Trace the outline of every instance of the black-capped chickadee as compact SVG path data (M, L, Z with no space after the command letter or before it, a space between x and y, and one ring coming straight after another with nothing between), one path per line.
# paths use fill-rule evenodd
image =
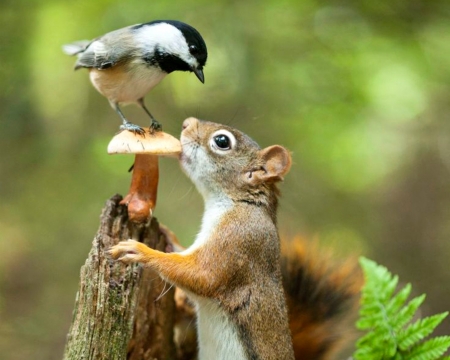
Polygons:
M81 41L62 46L65 54L78 56L74 69L89 68L90 79L96 89L109 100L111 105L119 115L123 122L119 129L132 131L144 135L144 130L140 127L129 122L120 109L119 104L136 103L144 109L151 119L151 129L160 130L161 126L152 115L144 104L144 96L168 74L174 71L193 71L199 80L204 83L203 69L207 59L207 50L205 42L199 32L191 26L180 21L166 20L158 20L147 23L134 25L110 32L91 41Z

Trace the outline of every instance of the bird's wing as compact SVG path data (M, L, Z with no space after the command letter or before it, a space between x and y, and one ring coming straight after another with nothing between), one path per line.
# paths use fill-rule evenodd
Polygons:
M109 68L131 56L129 48L127 45L129 42L132 34L123 33L125 29L121 29L109 33L90 42L87 46L84 51L78 53L78 59L75 65L75 69L83 68L95 68L101 70Z
M66 44L62 46L62 49L64 53L71 56L76 55L84 51L88 46L91 42L90 40L81 40L70 44Z

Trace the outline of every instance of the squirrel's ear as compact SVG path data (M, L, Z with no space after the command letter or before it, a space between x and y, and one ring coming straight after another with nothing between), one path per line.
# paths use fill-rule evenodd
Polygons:
M292 161L289 151L283 147L278 145L274 145L259 151L259 156L262 161L263 166L259 169L256 169L247 173L247 181L254 184L265 182L272 182L281 181L284 175L286 175L290 169Z

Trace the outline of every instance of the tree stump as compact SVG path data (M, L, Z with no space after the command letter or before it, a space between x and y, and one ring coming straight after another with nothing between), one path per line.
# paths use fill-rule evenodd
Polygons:
M122 199L121 195L116 195L107 201L101 215L100 227L94 239L92 248L86 261L81 270L79 290L76 297L72 323L69 332L63 360L132 360L175 359L175 347L173 341L173 334L175 311L174 290L150 269L137 265L124 265L109 258L106 251L118 242L132 237L159 251L166 251L166 241L159 229L158 221L153 218L150 223L138 228L128 221L127 207L119 204Z

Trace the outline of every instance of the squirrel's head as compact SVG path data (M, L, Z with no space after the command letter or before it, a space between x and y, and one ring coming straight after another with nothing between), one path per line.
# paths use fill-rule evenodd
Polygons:
M220 124L203 121L190 117L183 122L183 130L181 136L182 152L180 158L181 165L206 200L211 197L226 197L236 201L243 201L251 203L267 203L273 195L277 195L276 183L282 180L284 175L289 171L291 164L290 152L280 145L275 145L262 149L249 137L236 129Z

